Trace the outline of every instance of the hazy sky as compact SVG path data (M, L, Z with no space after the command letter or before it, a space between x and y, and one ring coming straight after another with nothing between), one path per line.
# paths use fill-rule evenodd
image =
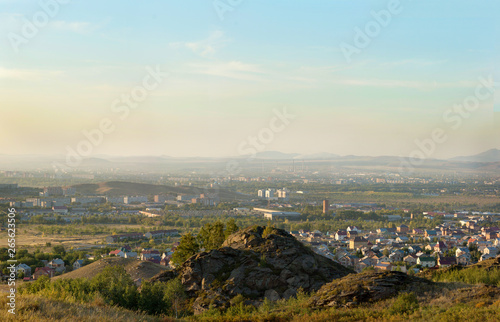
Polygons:
M344 155L419 155L440 158L477 153L492 148L500 148L500 105L494 106L492 80L500 60L500 1L357 1L347 0L311 1L218 0L214 1L116 1L0 0L0 101L2 120L0 128L0 154L66 154L68 148L88 154L199 156L236 156L252 149L304 153L328 152ZM84 130L93 132L94 143L85 143ZM453 110L455 104L468 104L470 110ZM100 125L107 131L101 135L95 133ZM295 116L276 117L277 111Z

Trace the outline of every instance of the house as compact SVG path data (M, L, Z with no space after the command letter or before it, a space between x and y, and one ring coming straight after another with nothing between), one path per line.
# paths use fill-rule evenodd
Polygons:
M349 239L354 237L358 236L358 232L356 231L349 231L348 233L347 231L347 236Z
M397 227L397 232L400 233L407 233L409 231L409 227L406 225L403 224Z
M170 256L162 257L162 259L160 261L160 265L167 266L169 266L169 264L171 260L171 256L172 258L171 254Z
M489 254L484 254L480 257L479 261L483 261L491 258L493 258L496 256Z
M437 237L437 232L434 230L425 230L424 236L429 239L436 237Z
M23 263L21 264L20 264L15 268L17 276L18 275L21 273L23 273L23 276L31 276L31 267Z
M386 234L388 233L388 229L386 228L379 228L378 230L377 228L377 233L380 234Z
M483 254L488 254L496 257L497 253L498 253L498 249L495 247L485 247L483 250Z
M359 260L359 258L355 256L350 255L346 255L339 259L339 262L344 266L349 267L353 267Z
M143 260L148 260L152 258L158 257L159 260L161 260L161 254L158 250L154 250L154 249L152 250L144 250L141 252L140 259ZM159 264L159 261L158 262Z
M54 213L60 213L67 214L68 212L68 208L65 206L53 206L52 209Z
M470 247L471 245L475 245L478 244L478 240L475 238L470 238L467 242L467 246Z
M405 236L399 236L396 238L396 242L399 243L407 243L409 240L409 238Z
M367 245L368 242L369 241L362 237L357 236L359 237L350 238L349 243L350 249L357 249Z
M407 256L403 258L403 261L407 263L411 266L416 265L417 263L417 257L413 255L407 255Z
M383 255L380 256L378 256L378 258L377 263L386 262L390 262L393 260L388 257Z
M161 262L161 258L159 257L152 257L145 260L151 262L158 264L162 263Z
M64 261L61 259L54 259L48 263L47 266L48 267L54 269L56 273L62 273L66 270Z
M423 249L419 246L415 246L413 245L409 247L408 250L409 253L417 253Z
M33 275L33 279L35 280L42 276L47 276L50 278L54 276L55 270L49 267L37 267Z
M347 232L351 232L355 231L357 233L361 232L360 231L356 226L348 226L346 230Z
M125 257L125 253L120 249L118 249L113 251L112 251L107 255L112 256L120 257L124 258Z
M423 235L424 233L425 232L421 229L415 228L414 230L413 228L412 234L417 235Z
M417 260L417 265L419 265L423 267L433 267L436 265L436 261L434 257L426 256L419 256Z
M76 260L73 264L73 270L79 269L80 268L84 266L84 260L80 259L78 260Z
M376 254L375 253L375 252L368 248L369 247L364 247L363 249L362 247L362 251L361 249L363 255L369 257L370 257Z
M469 258L470 256L470 252L468 248L466 247L458 247L455 253L456 257L458 257L462 255L463 254L469 254Z
M345 230L337 230L337 232L335 234L335 240L342 241L348 239L347 235L347 231Z
M391 262L397 262L402 261L404 257L404 253L397 251L395 251L389 255L389 259L391 259Z
M392 269L392 264L388 262L381 262L374 266L376 270L383 271L391 271Z
M138 256L137 252L133 252L129 251L131 252L127 252L124 254L124 258L130 258L137 259L138 257Z
M497 238L498 236L498 232L494 232L490 231L491 232L486 232L484 235L487 240L493 240Z
M456 263L459 265L469 265L471 261L471 255L467 253L462 253L461 255L456 257Z
M368 267L374 266L370 263L372 262L368 259L361 259L356 263L354 267L355 267L355 271L359 273L360 272L364 269Z
M449 267L456 264L456 258L452 257L439 257L437 263L438 261L438 265L440 268L444 268Z
M127 244L127 245L122 246L120 249L124 252L130 252L132 250L131 246Z
M433 247L433 249L436 253L437 252L441 253L446 251L448 248L444 242L440 241Z
M335 255L337 259L339 259L346 255L350 255L349 254L345 249L342 248L340 248L336 250L336 254Z

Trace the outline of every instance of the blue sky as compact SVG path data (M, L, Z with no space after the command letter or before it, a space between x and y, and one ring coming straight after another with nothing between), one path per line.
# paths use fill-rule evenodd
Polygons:
M185 1L67 1L24 1L0 0L0 92L2 111L9 121L0 131L0 143L3 153L18 154L35 153L62 154L86 140L82 132L95 130L103 119L111 119L115 128L92 147L92 154L199 156L234 156L249 138L264 133L277 110L285 109L295 116L286 127L261 144L263 150L305 153L329 152L344 155L408 155L420 149L416 141L429 139L437 127L447 134L446 142L438 143L425 157L443 158L500 148L498 106L493 104L493 96L480 100L479 107L458 122L445 121L443 113L473 94L480 77L487 78L498 68L500 3L493 1L343 1ZM170 73L124 120L111 108L113 101L131 92L147 74L146 66ZM365 33L368 25L380 24L368 45L346 59L341 44L354 45L357 27ZM37 27L34 37L26 37L22 30L36 17L49 16L40 3L51 4L56 13ZM389 12L390 21L384 26L377 22L372 13ZM219 16L216 6L232 9ZM16 44L20 36L25 40Z

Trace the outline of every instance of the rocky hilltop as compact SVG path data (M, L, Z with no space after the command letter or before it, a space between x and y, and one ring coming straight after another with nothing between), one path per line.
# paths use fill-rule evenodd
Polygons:
M182 283L189 295L195 298L194 309L197 314L211 307L228 307L232 298L240 294L256 303L265 298L272 300L294 296L300 287L308 292L318 290L325 284L352 273L351 270L324 257L315 253L284 230L254 226L237 232L229 236L220 249L200 253L190 258L175 272L161 273L152 280L165 281L177 276L181 278Z
M382 300L396 296L400 292L416 291L420 292L426 289L430 289L434 283L422 278L414 277L408 275L404 273L393 271L395 272L368 272L357 274L352 274L324 285L318 292L312 296L310 301L309 306L316 308L321 307L345 307L354 306L363 303L369 303Z

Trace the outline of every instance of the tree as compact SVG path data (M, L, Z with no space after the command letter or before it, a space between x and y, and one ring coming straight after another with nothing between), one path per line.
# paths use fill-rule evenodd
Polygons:
M239 229L239 228L236 224L234 218L230 218L227 223L226 226L225 234L225 238L226 238L233 233L238 231Z
M60 255L62 256L66 254L66 252L64 246L60 245L58 245L53 247L53 251L56 255Z
M150 314L158 314L165 313L168 308L168 303L166 303L164 296L165 287L165 283L152 283L146 280L141 286L141 290L138 302L138 309L144 311Z
M172 303L172 308L175 313L176 319L178 318L178 312L180 305L183 300L187 298L184 288L179 278L175 278L175 279L168 281L165 288L164 300L168 303Z
M91 280L93 290L94 290L100 293L108 304L121 306L129 309L133 309L137 307L138 294L137 289L132 279L123 266L108 266Z
M195 254L199 251L199 245L195 237L190 233L182 235L180 240L179 245L176 250L172 256L172 261L176 267L181 265L183 263L189 258Z
M224 230L224 225L220 220L212 224L208 223L203 226L198 234L197 238L200 244L200 247L205 249L207 251L219 248L223 243L225 239Z

